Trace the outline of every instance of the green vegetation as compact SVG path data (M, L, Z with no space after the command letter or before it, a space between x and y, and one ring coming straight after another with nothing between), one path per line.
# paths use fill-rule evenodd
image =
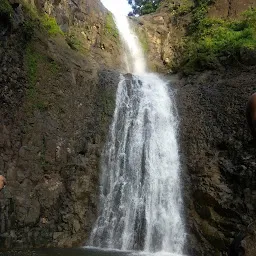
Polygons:
M149 47L147 39L145 35L141 35L140 37L139 35L139 39L144 52L145 53L147 53L149 49Z
M26 18L24 23L23 24L23 30L25 38L25 40L30 41L34 35L34 34L37 28L38 29L45 30L50 36L54 36L59 34L64 35L63 31L62 31L57 23L55 18L50 16L47 14L40 15L35 8L31 5L24 2L23 5L25 10Z
M34 37L36 31L42 28L40 17L33 5L29 4L24 1L22 3L24 10L24 14L25 18L20 30L22 42L25 45L30 43L30 42Z
M159 5L162 0L128 0L128 2L132 7L134 12L129 15L143 15L148 14L154 12L155 12Z
M189 28L190 32L191 33L195 32L198 28L203 20L204 20L206 16L208 11L208 7L215 2L213 1L215 0L197 0L196 3L196 5L192 12L193 16L192 17L192 22Z
M30 90L29 94L33 97L35 93L35 88L38 77L39 64L43 64L46 66L47 70L44 71L50 71L52 75L56 75L59 71L60 67L59 66L55 61L40 54L33 50L31 46L28 46L26 50L25 61L26 67L27 67L29 86L29 90Z
M26 16L26 19L33 20L33 21L38 20L39 20L39 14L38 14L36 9L33 5L26 2L27 1L22 1L22 4L25 12L24 12Z
M115 38L119 38L119 34L114 21L112 14L109 12L106 17L105 30L106 33L115 37Z
M52 59L48 59L47 62L46 62L49 67L49 70L53 75L57 75L60 70L60 66L53 60Z
M243 13L242 17L238 20L227 20L206 18L205 15L207 10L205 5L194 12L194 21L190 29L190 36L186 39L185 58L184 62L186 68L191 69L215 68L220 63L220 59L224 57L224 59L230 58L237 59L239 58L240 50L244 48L256 49L256 9L250 9Z
M48 14L44 14L40 19L43 26L43 27L47 30L48 34L52 36L57 35L59 34L64 35L63 31L62 31L57 23L55 18L54 17L50 17Z
M190 12L193 7L193 2L189 0L184 0L179 6L176 11L177 15L182 15L187 13Z
M176 3L172 1L169 4L169 8L170 12L176 15L176 16L180 16L186 14L190 12L194 6L194 2L191 0L184 0L178 3Z
M1 0L0 3L0 17L5 18L10 21L12 20L13 9L12 8L10 4L7 0Z

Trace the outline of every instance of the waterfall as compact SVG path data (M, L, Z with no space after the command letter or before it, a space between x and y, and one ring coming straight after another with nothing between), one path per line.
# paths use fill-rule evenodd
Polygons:
M172 92L165 81L161 80L157 75L146 72L146 63L136 35L130 29L128 19L124 16L114 13L116 24L126 48L127 70L136 75L122 75L117 90L115 111L107 142L102 155L99 216L92 231L89 244L96 247L126 250L139 250L147 252L166 252L177 255L182 255L185 241L185 233L183 220L181 215L182 205L179 158L177 140L177 119Z
M117 12L114 16L115 22L118 30L120 34L121 38L124 43L124 46L126 50L124 54L126 65L127 72L132 73L138 74L142 74L146 72L146 63L143 52L140 46L138 38L134 32L130 27L127 17L122 15Z

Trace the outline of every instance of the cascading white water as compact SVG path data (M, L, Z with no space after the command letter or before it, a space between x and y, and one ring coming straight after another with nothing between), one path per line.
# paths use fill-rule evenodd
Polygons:
M99 215L90 238L90 245L98 247L126 250L140 250L148 252L157 252L162 251L177 254L182 254L185 241L185 235L184 226L181 215L182 203L180 179L180 170L178 148L176 136L177 126L177 118L173 101L173 96L166 83L157 76L153 74L146 73L146 66L144 58L136 37L131 31L127 18L114 13L117 26L128 51L127 55L130 62L127 69L138 75L131 75L121 76L117 92L115 112L108 140L102 156L102 168Z
M146 72L146 62L141 48L139 44L139 41L135 33L131 30L130 25L126 16L124 16L117 12L118 13L114 13L114 17L117 28L119 32L127 50L125 53L126 64L127 68L127 72L138 74L142 74Z

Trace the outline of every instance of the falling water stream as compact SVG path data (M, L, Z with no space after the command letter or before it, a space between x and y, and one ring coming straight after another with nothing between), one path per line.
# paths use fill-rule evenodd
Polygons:
M91 234L89 245L101 248L142 251L148 253L167 253L171 255L182 255L185 239L185 231L181 211L182 205L179 158L177 140L177 119L172 92L165 81L161 80L157 75L146 72L146 63L137 38L130 28L128 18L114 12L115 21L126 50L125 57L128 72L134 75L121 75L117 91L115 111L107 142L102 156L99 216Z

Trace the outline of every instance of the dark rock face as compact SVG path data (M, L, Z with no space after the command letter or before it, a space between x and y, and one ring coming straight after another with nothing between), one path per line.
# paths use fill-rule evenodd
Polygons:
M19 31L15 30L0 44L0 97L1 103L0 114L1 118L0 127L0 171L7 179L8 186L0 192L0 248L60 246L71 246L85 243L97 213L99 167L101 150L105 141L115 104L115 93L119 78L119 73L102 69L99 65L90 55L86 56L69 48L62 37L48 38L39 34L27 45L21 43Z
M119 69L122 65L121 60L121 51L120 53L121 46L119 38L109 33L107 26L110 26L108 18L110 14L102 4L100 0L57 0L36 0L35 4L38 10L46 13L56 18L56 20L63 32L64 32L70 37L76 38L80 45L85 48L85 51L92 56L97 62L99 64L113 68ZM114 23L110 25L116 30Z
M180 117L180 149L183 156L184 176L184 193L186 210L187 228L188 232L187 247L189 255L226 255L233 240L239 241L236 252L245 250L246 255L250 255L254 247L251 246L255 238L251 231L250 236L246 230L247 226L254 222L256 209L255 201L256 191L255 175L256 165L256 147L252 140L246 121L246 105L249 97L255 90L256 71L255 67L243 69L242 67L236 70L228 70L224 72L206 72L180 80L177 87L177 101Z

